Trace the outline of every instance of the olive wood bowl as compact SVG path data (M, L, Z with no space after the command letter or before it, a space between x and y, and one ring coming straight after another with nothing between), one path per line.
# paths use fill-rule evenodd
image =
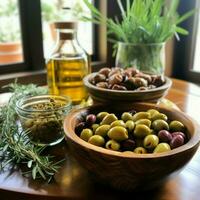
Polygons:
M155 102L159 100L161 98L167 95L167 93L172 84L172 83L171 79L165 76L165 82L162 86L152 89L141 91L128 90L126 91L119 90L115 90L100 88L94 85L88 81L97 73L92 73L83 78L84 85L91 97L95 102L104 103L108 103L112 101L113 103L117 104L123 102L137 102L141 101L150 102Z
M167 178L180 172L183 168L191 159L197 150L200 140L200 129L196 122L188 116L182 112L174 109L170 109L153 104L145 103L135 103L126 107L126 105L115 107L112 105L98 105L71 111L66 117L64 121L64 128L66 141L72 153L80 164L89 171L90 174L99 182L121 190L133 191L131 190L147 190L159 185L161 183ZM187 130L186 134L189 139L187 143L182 146L167 152L161 153L136 154L131 152L118 152L95 146L81 139L75 132L75 127L85 115L91 113L95 114L101 111L106 111L116 113L120 113L134 109L137 111L145 111L151 108L156 109L166 114L170 120L179 120L185 125Z

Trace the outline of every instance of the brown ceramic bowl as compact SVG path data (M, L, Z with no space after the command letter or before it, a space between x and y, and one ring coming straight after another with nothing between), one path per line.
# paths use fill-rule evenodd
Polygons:
M132 91L134 90L123 91L107 89L99 88L91 83L90 82L91 78L97 73L92 73L88 75L83 79L86 88L92 98L95 102L106 103L111 101L116 103L127 102L150 101L156 101L163 97L167 94L169 88L171 87L172 83L171 79L165 76L165 84L161 86L154 89L143 91Z
M182 112L157 106L153 104L141 103L135 103L130 107L120 106L116 107L112 107L112 105L101 105L93 106L72 111L65 119L64 126L66 140L72 152L81 165L85 168L99 181L104 184L107 184L115 188L123 190L146 190L151 188L157 186L170 176L176 174L182 170L185 165L189 162L197 150L200 140L200 130L196 123L188 116ZM74 131L76 124L80 122L82 116L89 113L96 113L103 111L118 113L134 109L137 111L145 111L151 108L154 108L166 114L170 120L179 120L186 126L187 130L188 142L182 146L167 152L161 153L137 154L130 152L126 152L126 153L109 150L102 147L95 146L81 139Z

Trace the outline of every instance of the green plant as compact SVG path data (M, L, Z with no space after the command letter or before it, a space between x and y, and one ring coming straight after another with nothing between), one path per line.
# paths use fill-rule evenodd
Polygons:
M42 19L46 22L52 22L58 20L62 19L61 18L61 9L63 5L63 1L59 1L59 4L55 4L54 1L48 1L45 0L41 1L42 15Z
M21 131L17 124L17 115L15 109L16 105L16 101L27 95L31 95L46 94L47 90L46 89L32 84L28 85L20 85L15 83L9 85L10 91L13 93L7 105L0 107L0 171L5 170L9 165L13 166L19 166L23 164L27 165L27 170L25 173L23 169L23 174L32 176L33 179L40 178L47 180L50 180L60 167L60 161L56 162L51 155L45 155L44 152L45 147L39 147L34 145L29 139L28 135L29 131Z
M19 18L17 6L17 1L9 0L7 1L1 1L0 4L0 28L1 26L0 33L0 42L15 42L20 40L20 31Z
M163 74L164 72L164 62L162 59L162 51L164 43L175 35L178 40L179 38L179 34L187 35L188 31L180 27L180 23L184 21L194 13L194 9L181 16L178 14L177 10L180 0L172 0L168 1L164 0L128 0L124 1L118 0L116 1L121 11L120 21L118 17L112 19L105 16L87 0L82 0L92 13L92 17L83 14L82 19L86 21L91 21L97 24L106 24L107 28L108 39L114 43L114 56L117 51L116 62L116 66L124 68L134 66L143 71L150 73Z
M179 0L171 0L168 7L165 0L135 0L131 2L130 0L126 0L126 8L124 8L121 0L117 0L118 5L121 11L122 19L121 23L117 17L113 20L102 15L99 10L94 7L88 0L83 0L92 13L92 17L84 16L83 17L84 20L93 22L99 24L103 23L107 25L108 30L108 34L110 41L115 42L121 41L121 42L138 44L139 43L161 43L166 41L175 35L178 39L178 34L188 35L188 31L180 27L179 24L195 13L194 10L188 12L181 16L177 13L177 9L179 4Z

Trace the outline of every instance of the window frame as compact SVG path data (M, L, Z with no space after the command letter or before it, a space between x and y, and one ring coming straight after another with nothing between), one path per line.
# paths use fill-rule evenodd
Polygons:
M44 65L44 61L41 56L43 51L43 49L42 45L38 45L40 44L42 40L41 33L41 23L40 16L41 18L40 9L41 11L39 0L32 1L30 0L18 0L18 5L20 22L21 32L21 38L23 53L23 61L18 63L7 64L3 65L0 66L1 75L6 74L14 73L24 71L36 70L41 69ZM31 12L32 7L33 9L34 7L35 13ZM33 30L37 30L36 32ZM31 23L28 22L31 21Z
M22 38L22 42L24 57L24 61L20 63L8 64L0 66L0 87L15 81L16 77L19 83L27 84L31 82L40 85L46 85L46 75L44 54L43 47L42 28L41 5L41 0L18 0L19 9L20 17L20 21ZM91 59L92 59L92 71L98 71L101 67L106 66L107 61L107 57L104 52L107 51L107 40L105 40L106 30L101 31L102 27L97 26L93 24L94 38L93 37L94 44L94 54ZM100 9L106 9L106 7L101 5L102 1L98 0L94 0L95 6ZM1 93L4 90L0 90Z
M180 36L180 41L175 41L175 53L174 58L173 77L183 79L191 82L200 83L200 72L197 72L193 70L195 47L195 43L197 35L197 24L199 19L198 18L198 11L196 11L196 13L191 17L187 20L182 23L180 26L189 31L189 35L185 36ZM199 7L197 7L200 2L197 1L199 0L194 0L186 1L188 0L184 0L180 1L179 13L182 14L189 10L191 10Z

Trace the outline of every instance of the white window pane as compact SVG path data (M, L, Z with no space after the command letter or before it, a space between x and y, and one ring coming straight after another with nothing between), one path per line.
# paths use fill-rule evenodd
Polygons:
M41 0L42 13L43 31L43 42L45 57L48 57L52 50L56 40L56 36L55 32L53 28L53 22L58 21L73 20L77 20L73 14L73 9L79 9L79 8L83 10L83 12L89 12L89 11L85 5L84 5L82 0ZM77 33L78 40L80 44L90 55L93 53L92 40L92 23L90 22L83 22L79 21L78 26L78 35ZM72 9L72 11L68 10Z
M198 22L197 35L195 45L195 52L194 61L193 70L200 72L200 14L199 12Z
M9 64L15 63L24 61L23 60L23 54L22 47L21 34L19 16L18 1L16 0L9 0L5 1L0 1L0 65Z

